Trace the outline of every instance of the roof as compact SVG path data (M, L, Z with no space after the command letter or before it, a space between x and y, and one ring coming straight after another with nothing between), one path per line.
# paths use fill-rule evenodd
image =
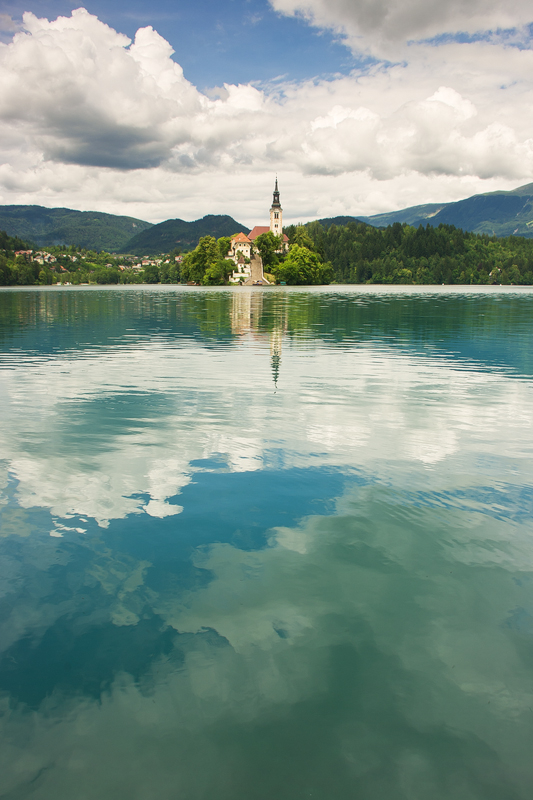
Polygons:
M250 233L248 238L253 241L260 235L266 233L270 231L270 227L268 226L255 226Z
M245 234L241 232L236 235L236 236L232 237L232 242L245 242L249 243L250 242L250 238Z
M256 238L260 235L270 232L270 226L255 226L252 230L248 237L251 241L255 241ZM289 240L286 234L283 234L283 241L288 242Z

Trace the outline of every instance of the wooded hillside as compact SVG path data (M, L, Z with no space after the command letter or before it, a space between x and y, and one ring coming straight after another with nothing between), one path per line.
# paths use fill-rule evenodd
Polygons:
M428 225L415 228L406 224L395 223L385 229L377 229L362 223L353 222L343 226L331 225L327 228L317 222L306 224L305 229L324 261L332 263L336 283L448 284L533 284L533 240L513 236L501 239L462 231L452 225L441 224L436 228Z

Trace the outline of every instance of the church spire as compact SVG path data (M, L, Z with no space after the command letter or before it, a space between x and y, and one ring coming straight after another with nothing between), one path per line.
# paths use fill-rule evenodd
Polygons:
M270 230L274 235L279 236L281 235L283 230L282 219L282 210L280 202L278 185L277 176L276 176L274 192L273 193L273 201L270 210Z
M277 176L276 177L275 182L275 186L273 194L273 200L272 207L275 208L279 208L280 206L278 183Z

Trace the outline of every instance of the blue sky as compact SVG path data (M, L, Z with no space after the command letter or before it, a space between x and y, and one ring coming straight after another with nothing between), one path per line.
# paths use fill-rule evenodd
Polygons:
M301 221L333 215L368 215L423 203L452 201L483 192L513 188L533 181L533 56L531 29L533 14L529 0L513 0L504 6L497 0L307 0L200 0L196 2L87 2L84 9L60 0L7 0L0 10L0 204L28 203L122 213L156 222L172 217L194 219L209 213L228 213L245 224L264 224L275 175L279 176L286 221Z
M281 77L297 80L340 73L347 74L361 61L343 44L341 36L309 26L302 18L281 16L266 0L197 0L193 1L157 0L153 3L114 0L114 2L79 2L90 12L109 25L132 38L139 27L152 25L175 49L175 60L182 65L186 77L202 90L225 83L269 82ZM41 0L29 0L23 3L7 3L3 6L14 19L21 19L23 10L52 19L60 15L68 15L79 4Z

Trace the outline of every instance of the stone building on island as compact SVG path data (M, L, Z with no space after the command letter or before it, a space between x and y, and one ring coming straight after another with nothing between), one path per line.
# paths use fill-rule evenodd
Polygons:
M232 238L227 258L235 261L236 268L230 277L230 283L248 285L269 285L269 281L264 277L262 259L253 247L256 238L260 235L270 231L277 236L282 236L282 248L279 252L287 251L289 241L287 236L283 234L282 217L283 211L280 202L278 183L276 178L272 205L270 209L270 226L255 226L249 234L240 233Z

